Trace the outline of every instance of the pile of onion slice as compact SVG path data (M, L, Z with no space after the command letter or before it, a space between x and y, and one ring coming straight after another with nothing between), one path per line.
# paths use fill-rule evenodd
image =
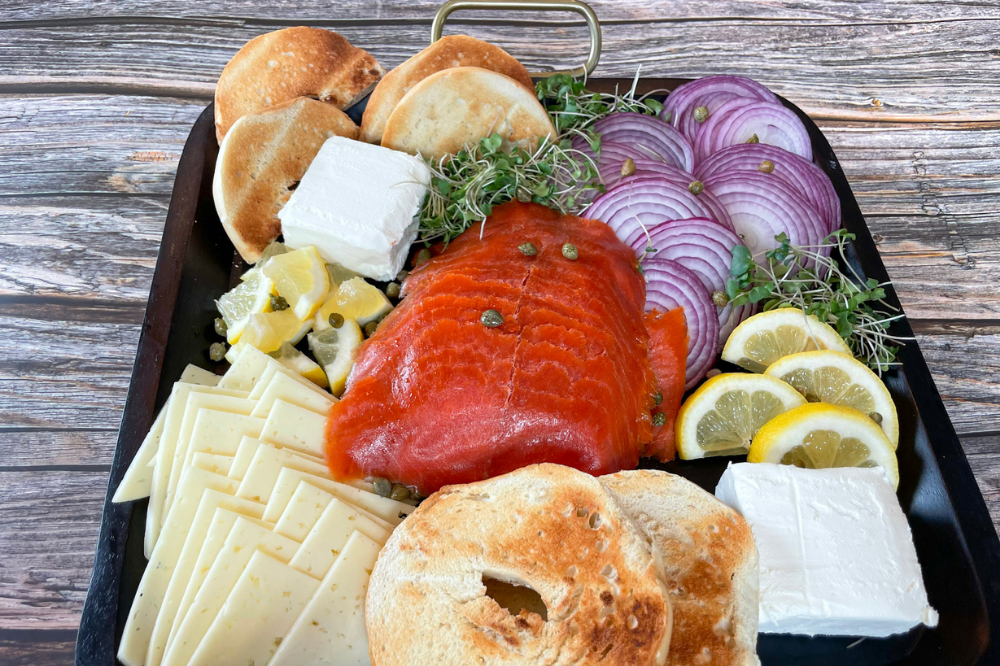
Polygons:
M602 147L605 142L618 144L622 149L631 151L628 157L658 160L689 172L694 170L694 152L690 142L675 128L655 117L638 113L622 112L609 115L593 124L590 129L601 137ZM572 142L572 147L588 154L597 161L588 141L583 136L576 136Z
M716 219L707 201L692 193L689 188L662 176L642 174L624 178L620 183L595 199L591 205L582 213L582 217L601 220L608 224L624 242L629 243L628 239L664 221L699 217ZM725 219L715 221L731 230L735 230L727 214ZM723 210L724 204L717 204Z
M661 119L669 122L694 144L701 123L695 117L695 110L703 106L707 109L709 119L723 103L735 98L743 98L751 100L779 103L777 97L761 84L744 77L723 75L706 77L683 84L671 92L666 101L660 115Z

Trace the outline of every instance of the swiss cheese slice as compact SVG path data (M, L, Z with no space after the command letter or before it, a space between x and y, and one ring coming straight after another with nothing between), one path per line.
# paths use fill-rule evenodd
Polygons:
M318 457L325 457L324 446L327 418L326 414L319 414L279 399L274 401L260 436L260 440Z
M344 502L336 499L330 502L289 563L296 569L317 577L322 577L328 572L353 533L358 532L383 546L392 532L381 527Z
M208 370L206 370L192 364L188 364L183 371L179 380L180 382L214 387L218 385L222 377Z
M199 452L224 455L232 457L236 455L238 447L244 436L258 437L264 425L264 419L236 413L221 412L213 410L200 410L196 418L189 444L186 464L190 464L193 454Z
M269 500L265 509L265 520L276 521L282 514L300 482L305 481L319 489L327 491L337 498L357 508L362 509L388 523L390 527L397 525L414 510L414 506L377 495L343 483L332 481L328 475L320 476L294 469L286 468L281 470L275 483L269 494Z
M207 666L256 664L265 665L270 661L290 628L319 588L320 581L258 550L253 556L192 656L188 666Z
M314 384L312 389L285 373L275 373L258 399L253 415L259 417L267 417L275 401L279 399L294 405L326 416L336 399L333 395L321 390L317 391Z
M266 367L257 383L254 387L249 397L252 399L259 400L276 376L283 375L287 378L300 384L312 391L320 394L326 397L331 395L329 392L322 388L276 361L273 358L274 363L270 364Z
M298 484L281 516L275 524L275 530L301 543L306 538L329 504L335 499L331 493L317 488L305 481Z
M223 376L219 384L221 388L235 389L249 392L252 391L268 367L280 364L273 358L253 347L248 345L244 345L244 350Z
M113 502L119 503L132 501L150 496L154 469L150 464L155 458L159 447L159 443L163 433L167 410L170 403L170 397L157 416L150 430L145 437L117 489L113 498Z
M289 450L262 443L257 449L237 492L237 496L248 498L260 502L267 503L280 472L285 468L303 471L315 476L330 478L326 466L301 457Z
M368 666L370 662L365 621L365 599L370 576L382 545L356 531L349 539L313 596L280 643L268 666Z
M233 457L216 454L198 452L193 454L192 462L192 466L200 468L211 472L228 476L233 462Z

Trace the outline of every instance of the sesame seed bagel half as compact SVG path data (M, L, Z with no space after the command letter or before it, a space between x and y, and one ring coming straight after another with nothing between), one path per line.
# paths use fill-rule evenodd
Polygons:
M540 664L585 666L614 664L650 666L665 664L671 635L672 613L659 556L609 493L590 475L559 465L540 463L482 482L444 487L421 504L395 531L379 556L370 580L366 604L366 622L372 666L443 666ZM486 592L493 580L535 591L541 603L509 610Z

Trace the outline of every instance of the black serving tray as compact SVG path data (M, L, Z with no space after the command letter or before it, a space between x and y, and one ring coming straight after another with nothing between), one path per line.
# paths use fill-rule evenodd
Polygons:
M823 638L760 635L759 653L764 666L827 665L881 666L887 664L941 666L991 665L1000 663L1000 542L967 460L916 342L910 342L898 353L902 366L885 377L897 407L901 427L898 455L900 474L899 498L911 526L930 601L941 615L937 629L919 628L887 639ZM146 564L142 551L146 501L116 505L110 501L147 430L188 362L223 372L208 359L208 347L214 340L215 299L227 290L245 268L218 221L212 198L212 177L218 150L213 123L213 106L209 106L195 123L180 160L111 471L93 575L77 638L76 661L77 666L113 666L128 610ZM784 101L802 120L810 133L816 160L831 179L841 201L844 226L857 236L845 258L864 276L887 282L888 276L838 160L820 130L800 109ZM676 461L658 467L685 476L712 492L730 458L713 458L690 462ZM671 90L686 81L679 79L641 79L637 91ZM590 79L587 87L600 91L628 90L631 79ZM895 335L913 336L905 317L892 325ZM366 99L348 111L359 123ZM892 287L886 289L888 303L900 307Z

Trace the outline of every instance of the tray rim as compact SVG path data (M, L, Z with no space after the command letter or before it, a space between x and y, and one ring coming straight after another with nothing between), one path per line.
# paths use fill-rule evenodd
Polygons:
M191 128L179 161L154 272L111 467L94 564L78 632L75 655L76 665L117 664L115 631L101 631L118 615L120 582L125 559L124 544L134 503L113 504L112 498L153 419L171 324L176 307L186 249L193 229L203 181L206 151L211 149L214 136L214 103L208 104ZM1000 630L1000 539L953 425L915 339L903 346L899 353L914 402L921 417L956 520L984 600L990 634L977 664L1000 663ZM837 187L843 210L842 219L856 218L862 224L849 230L857 235L854 246L867 275L886 282L890 279L847 178L835 158L831 180L841 181L847 197ZM813 141L836 157L821 129L797 106L779 96L782 102L804 121ZM671 89L693 79L640 77L636 89L642 94L661 89ZM633 78L593 77L587 80L589 89L604 92L631 87ZM907 316L893 324L898 335L914 337ZM887 300L905 314L892 285L887 290ZM915 652L903 660L910 664Z

